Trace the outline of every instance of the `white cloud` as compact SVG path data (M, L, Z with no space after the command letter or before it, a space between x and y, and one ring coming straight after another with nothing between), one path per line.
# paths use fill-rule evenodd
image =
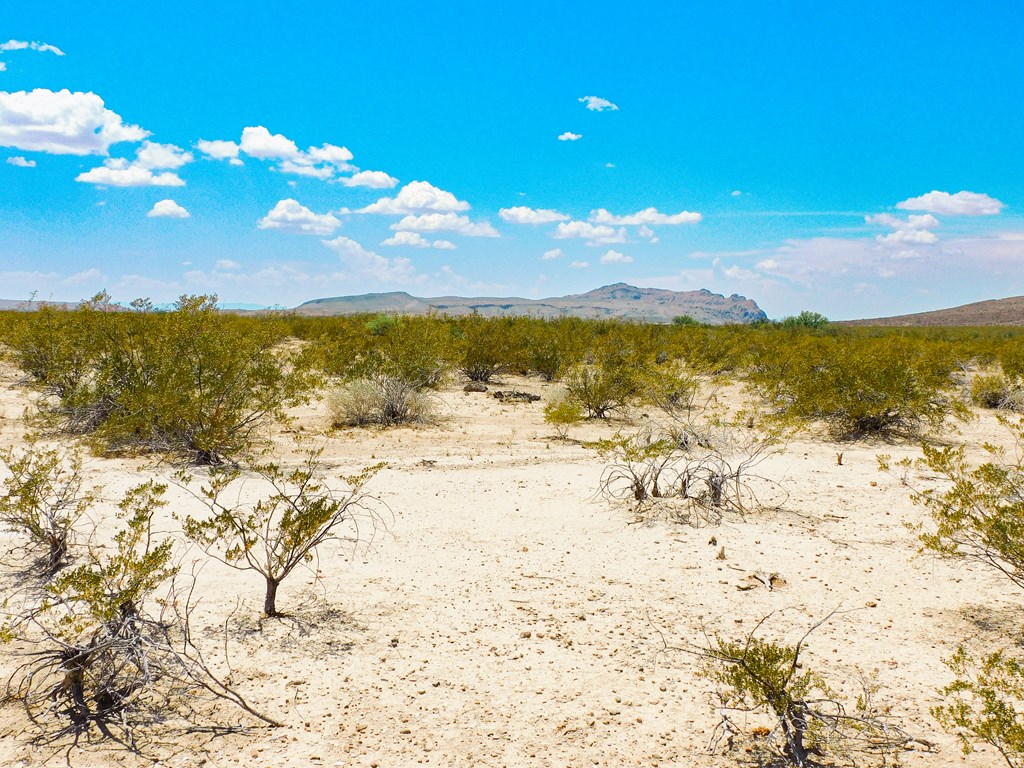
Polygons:
M316 162L322 162L327 163L339 169L347 169L349 163L353 158L352 152L346 147L325 143L319 148L310 146L306 154L310 159Z
M453 250L457 249L456 244L450 241L441 239L439 240L435 240L432 244L435 249L446 250Z
M235 261L226 259L216 261L216 268L219 270L236 270L241 268L241 264Z
M236 143L232 141L218 140L205 140L201 139L196 142L196 148L208 157L219 160L225 160L237 161L241 164L239 157L240 146Z
M379 171L361 171L350 177L339 178L338 181L345 186L352 187L365 187L375 189L387 189L392 188L397 185L398 180L385 172Z
M929 245L937 242L939 237L929 230L939 227L940 223L932 214L910 215L905 221L889 214L880 214L872 216L866 216L865 221L870 224L877 224L889 227L894 230L891 234L877 237L878 242Z
M534 209L524 206L515 206L511 208L504 208L499 211L501 218L510 223L525 224L540 224L561 221L567 221L571 218L567 215L551 209Z
M126 187L161 186L184 186L185 182L176 174L172 172L166 172L155 174L149 169L128 163L128 161L120 158L111 158L104 161L103 165L82 173L75 177L75 181L109 186Z
M27 168L33 168L37 166L36 161L32 160L28 160L22 156L14 156L6 158L6 163L13 166Z
M409 230L425 232L450 231L473 237L501 237L489 222L473 222L466 216L449 213L430 213L416 216L412 215L406 216L396 223L391 225L391 230Z
M428 212L448 213L469 210L470 206L467 202L458 200L452 193L440 189L425 181L412 181L401 189L394 198L380 198L377 202L355 211L359 213L400 215Z
M193 161L193 155L172 144L162 144L146 140L137 151L134 165L146 169L176 169Z
M604 167L607 168L612 169L616 168L615 164L611 163L612 162L607 162Z
M559 248L555 248L547 251L541 256L542 260L552 260L560 258L564 256L564 252Z
M66 89L56 92L46 89L36 89L32 91L0 92L0 146L14 147L23 150L72 155L107 154L110 145L121 142L138 142L149 136L149 132L135 125L124 124L119 115L105 107L102 99L94 93L72 92Z
M427 248L431 245L429 241L417 232L405 231L400 231L395 233L392 237L382 241L381 245L388 246L409 246L414 247Z
M702 214L693 212L682 211L676 214L665 214L660 212L653 206L633 214L624 216L617 216L602 208L592 211L588 220L594 223L612 225L676 225L692 223L696 223L702 220Z
M295 159L301 154L295 142L280 134L272 134L263 126L251 126L243 129L240 145L240 149L250 156L261 159Z
M586 104L586 108L591 111L603 111L607 110L614 111L620 110L618 106L606 99L595 96L585 96L578 99L579 102Z
M626 230L622 228L616 229L606 225L597 225L581 221L559 222L553 237L557 239L583 238L588 240L588 245L594 246L606 244L626 243Z
M742 195L743 194L741 190L734 190L729 194L734 197L738 197Z
M998 215L1004 206L1002 202L985 194L966 191L961 191L952 195L946 192L933 191L924 195L897 203L896 208L904 210L921 210L940 214L969 216L992 215Z
M573 269L584 269L589 267L589 263L585 261L572 261L569 266Z
M341 222L331 214L316 214L293 199L286 199L278 202L274 208L262 219L258 223L258 229L274 229L286 232L324 236L332 234L339 227Z
M755 266L757 269L768 272L775 270L779 267L779 263L774 259L769 258L757 262Z
M620 252L609 249L600 259L601 264L628 264L633 263L634 259L630 256L624 254Z
M644 224L639 227L636 234L640 237L651 239L653 240L656 239L656 234L651 228Z
M6 63L2 61L0 61L0 72L6 71Z
M582 138L582 134L577 134L570 131L566 131L558 136L557 139L560 141L576 141Z
M280 172L325 180L333 177L335 173L334 167L327 165L317 166L302 162L296 162L292 160L282 160L277 167Z
M23 50L28 49L41 52L51 52L59 56L64 56L65 54L62 50L55 46L49 44L36 42L20 41L12 39L4 43L0 43L0 51L6 51Z
M147 217L155 218L158 217L177 218L182 219L190 217L190 213L183 207L171 199L165 199L156 203L151 210L147 213Z
M332 240L322 240L324 245L337 253L345 267L361 275L368 276L385 283L403 283L412 280L416 275L416 271L409 259L403 258L387 259L374 252L366 250L361 244L349 238L339 237Z

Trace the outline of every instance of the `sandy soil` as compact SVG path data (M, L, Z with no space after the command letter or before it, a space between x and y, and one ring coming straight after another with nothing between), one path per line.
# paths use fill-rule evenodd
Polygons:
M199 575L196 630L215 662L224 670L224 626L228 628L232 682L255 705L287 724L217 739L183 736L161 752L165 766L586 766L722 766L753 764L742 739L732 753L708 750L717 717L713 684L698 676L695 658L675 649L702 640L702 627L738 638L773 611L764 631L772 639L794 641L813 623L837 608L839 612L808 640L806 661L843 691L855 696L859 673L877 673L878 698L905 727L936 746L905 751L909 766L999 766L998 754L984 749L966 758L928 714L950 676L942 662L962 639L984 649L1020 640L1021 593L991 572L917 556L914 536L904 525L922 518L897 480L876 470L876 454L918 455L914 446L799 440L758 469L788 493L781 507L703 528L637 523L628 509L595 496L604 463L590 448L553 438L539 403L510 405L454 387L441 394L446 421L434 427L329 431L324 405L299 411L296 427L326 445L325 458L345 473L385 458L389 464L369 488L390 509L389 530L366 551L335 544L320 553L321 582L299 572L281 586L280 606L294 614L289 620L260 621L260 577L208 563ZM23 712L0 707L0 765L36 765L65 758L28 746ZM90 459L87 471L112 497L144 476L167 477L169 470L132 459ZM8 371L0 385L0 436L6 445L21 438L20 416L30 400ZM952 438L972 446L1004 436L994 419L985 413ZM75 765L94 766L134 762L121 752L74 752ZM590 439L630 425L620 422L572 429L571 437ZM194 498L172 486L172 508L179 513L201 513ZM773 591L749 585L753 572L778 573L786 582ZM549 397L553 387L532 379L505 383ZM12 669L12 658L0 656L0 674ZM738 725L760 725L765 719L752 715ZM185 563L202 555L182 550ZM276 436L284 452L288 436Z

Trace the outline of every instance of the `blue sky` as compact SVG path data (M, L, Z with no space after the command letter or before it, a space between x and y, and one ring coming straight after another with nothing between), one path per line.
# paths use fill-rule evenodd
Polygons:
M560 295L614 283L748 295L775 318L808 308L838 319L918 311L1024 293L1024 21L1017 3L932 2L827 4L805 2L491 3L390 2L180 3L131 8L115 2L8 4L0 18L0 298L75 300L107 288L119 301L145 296L164 303L183 293L217 293L223 302L289 306L326 296L404 289L416 295Z

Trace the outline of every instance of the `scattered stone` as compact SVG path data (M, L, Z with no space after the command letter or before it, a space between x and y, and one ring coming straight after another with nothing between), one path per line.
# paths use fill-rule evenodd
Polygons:
M542 400L540 396L523 391L516 390L504 391L498 390L493 393L493 397L503 402L534 402Z

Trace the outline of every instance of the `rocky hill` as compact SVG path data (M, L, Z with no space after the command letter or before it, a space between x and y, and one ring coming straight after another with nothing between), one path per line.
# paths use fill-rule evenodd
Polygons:
M584 293L534 300L515 297L502 298L490 297L471 298L454 296L419 298L404 292L396 292L318 299L304 303L293 310L298 314L315 316L363 313L379 313L425 314L432 312L456 316L475 313L485 316L527 316L549 318L570 316L588 318L617 318L653 322L671 322L674 317L687 315L698 321L711 324L748 323L767 319L765 314L754 301L738 295L727 297L705 290L682 292L650 288L639 288L621 282Z
M850 325L897 326L1024 326L1024 296L982 301L951 308L897 316L846 321Z

